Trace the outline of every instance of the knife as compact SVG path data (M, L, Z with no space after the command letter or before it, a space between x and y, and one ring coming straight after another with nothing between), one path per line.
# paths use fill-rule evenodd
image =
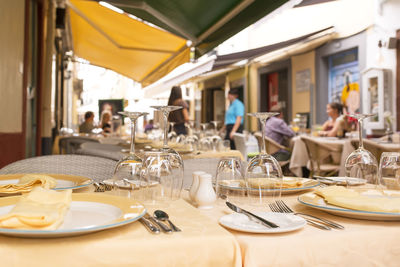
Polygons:
M146 215L149 216L147 213L145 216L140 219L140 222L150 231L155 234L159 234L160 232L160 231L159 227L153 224L149 219L145 218Z
M263 225L269 228L278 228L279 226L274 223L264 219L256 215L233 204L227 201L226 204L229 208L238 213L241 213L246 215L255 219Z

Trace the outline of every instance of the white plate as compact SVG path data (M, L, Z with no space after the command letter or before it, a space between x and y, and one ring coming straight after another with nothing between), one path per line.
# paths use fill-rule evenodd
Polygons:
M354 210L340 207L328 204L324 200L324 199L312 192L298 196L298 200L301 204L317 209L322 210L335 215L352 218L370 220L396 221L400 221L400 213L375 212Z
M282 190L282 194L288 194L295 193L303 191L317 187L320 183L319 181L312 179L305 178L291 177L285 177L283 178L288 180L293 179L300 179L303 181L303 185L299 187L287 188L283 188ZM228 184L220 184L220 186L230 190L247 190L246 188L241 186L239 181L233 180L232 180L228 182L230 183ZM280 189L262 189L262 191L267 192L276 192ZM257 191L260 189L254 188L249 189L252 191Z
M366 180L364 179L352 177L322 177L322 179L317 179L322 183L327 184L346 185L348 184L353 186L357 185L361 185L366 184Z
M92 184L93 180L89 178L81 176L72 175L56 174L42 174L45 175L50 176L57 180L57 184L55 188L52 189L56 190L75 189L76 189L88 186ZM0 175L0 185L9 184L17 184L19 181L20 177L21 177L28 174L7 174L5 175Z
M280 226L277 228L268 228L265 226L249 219L249 217L243 214L239 213L234 213L224 216L220 218L219 223L225 227L235 230L244 232L257 233L280 233L292 231L299 229L305 226L306 222L303 218L292 214L283 213L263 212L253 212L257 215Z
M141 218L147 212L142 204L130 199L105 194L83 193L72 194L72 201L69 210L64 219L64 223L56 230L27 230L0 228L0 234L19 237L40 238L50 238L80 235L103 230L120 226L133 222ZM0 198L0 216L6 214L14 207L15 203L19 200L20 196Z

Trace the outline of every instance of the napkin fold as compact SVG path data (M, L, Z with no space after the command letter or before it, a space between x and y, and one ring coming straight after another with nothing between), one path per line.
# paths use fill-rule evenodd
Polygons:
M31 191L33 187L38 185L44 188L50 189L51 188L55 188L57 184L57 180L52 177L47 175L39 174L29 174L22 176L19 181L18 184L12 184L0 185L0 193L12 194L15 193L26 193Z
M371 195L365 195L355 190L339 186L330 186L328 187L321 188L315 191L316 194L324 198L327 203L337 206L350 209L363 211L380 212L396 213L400 213L400 197L389 197L382 195L379 191L375 190L373 191L377 194Z
M278 178L248 178L247 181L250 188L254 188L273 189L279 189L281 186L283 189L300 187L303 185L303 181L300 179L290 179L282 178L284 179ZM244 181L241 182L244 183Z
M72 190L56 191L40 187L34 187L30 193L23 195L17 203L8 214L0 216L0 227L5 228L17 229L54 230L58 228L63 223L65 214L68 211L71 199Z

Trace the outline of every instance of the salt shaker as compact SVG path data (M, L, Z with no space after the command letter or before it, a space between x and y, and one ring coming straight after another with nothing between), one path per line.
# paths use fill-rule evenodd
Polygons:
M216 194L212 186L212 176L207 173L205 174L200 175L199 180L199 184L197 192L195 196L195 200L199 209L209 209L213 208L213 204L216 200Z
M192 202L195 202L195 196L198 189L199 183L199 176L206 173L203 171L196 171L192 173L192 184L189 193L190 198Z

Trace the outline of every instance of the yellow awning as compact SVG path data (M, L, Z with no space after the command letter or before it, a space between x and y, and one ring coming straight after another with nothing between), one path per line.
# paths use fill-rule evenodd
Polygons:
M88 61L92 64L110 69L122 74L146 85L152 83L165 75L181 64L189 61L190 54L190 50L186 45L186 40L182 38L160 29L152 27L140 21L133 19L126 14L121 14L102 6L98 3L94 1L80 0L70 0L68 4L70 12L70 16L74 54Z

